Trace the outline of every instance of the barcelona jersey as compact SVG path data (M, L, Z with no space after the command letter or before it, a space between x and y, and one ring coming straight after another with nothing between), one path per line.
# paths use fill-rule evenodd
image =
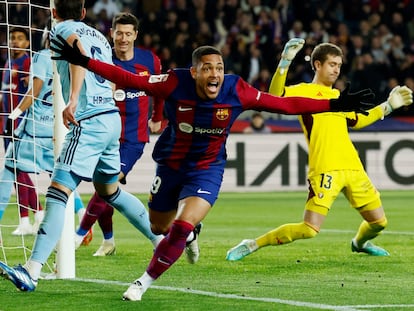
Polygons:
M123 88L116 85L115 87L114 96L115 102L119 109L123 126L121 134L120 142L137 143L145 143L149 141L149 134L148 123L150 102L151 98L143 91L130 88ZM113 53L113 61L115 65L141 76L148 76L151 74L159 74L161 71L161 64L159 58L149 50L134 48L134 57L129 61L120 60ZM160 99L154 98L155 101L160 101Z

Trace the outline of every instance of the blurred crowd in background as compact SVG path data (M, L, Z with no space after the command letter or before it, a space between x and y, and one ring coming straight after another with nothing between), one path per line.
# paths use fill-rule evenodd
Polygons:
M352 90L371 88L376 94L377 103L385 100L390 90L397 84L405 84L414 90L414 0L312 0L306 1L296 0L123 0L86 0L87 15L86 22L109 36L113 16L120 11L128 11L136 15L140 21L138 45L152 50L160 57L164 71L174 67L188 67L191 62L191 53L194 48L201 45L214 45L222 51L227 73L237 73L257 88L266 91L278 62L284 45L290 38L299 37L305 39L306 44L291 65L287 83L309 82L313 76L309 60L309 55L316 44L323 42L331 42L341 46L345 56L342 73L335 86L342 90L345 81L351 81ZM9 13L9 21L19 24L27 22L27 1L22 0L21 11ZM47 11L34 9L32 13L31 24L39 28L47 21ZM398 113L414 116L414 108ZM31 0L32 3L49 2L42 0ZM0 39L5 41L3 30ZM3 52L1 61L5 61Z

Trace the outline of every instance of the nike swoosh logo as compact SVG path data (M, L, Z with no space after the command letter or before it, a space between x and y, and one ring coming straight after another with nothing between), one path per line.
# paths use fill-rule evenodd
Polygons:
M203 191L200 187L197 191L197 193L202 194L211 194L211 192L204 190Z
M180 112L190 111L194 108L189 107L185 107L179 106L178 109Z
M170 264L159 257L158 256L157 261L165 265L170 266Z

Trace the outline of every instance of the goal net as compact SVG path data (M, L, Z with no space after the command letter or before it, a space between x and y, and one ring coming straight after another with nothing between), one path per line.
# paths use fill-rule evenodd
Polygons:
M43 151L48 148L49 154L57 151L64 134L61 126L53 126L54 115L59 116L55 109L62 109L60 86L57 82L56 73L49 78L44 70L43 84L50 84L50 92L36 91L36 86L33 82L33 64L42 54L46 37L45 28L50 30L51 23L50 12L51 2L47 0L15 0L8 1L0 0L0 77L1 81L0 104L0 260L10 265L26 262L30 256L38 227L44 215L44 200L46 191L50 181L50 170L42 163L49 162L53 168L53 161L45 160ZM68 209L73 217L65 217L67 219L61 241L43 269L44 274L67 278L74 277L74 248L73 235L74 231L73 206ZM40 105L33 104L16 118L12 114L27 92ZM44 128L50 123L50 137L46 134ZM39 129L38 124L43 124L43 133ZM48 112L42 107L51 107ZM24 147L29 142L30 148ZM55 139L55 147L51 142Z

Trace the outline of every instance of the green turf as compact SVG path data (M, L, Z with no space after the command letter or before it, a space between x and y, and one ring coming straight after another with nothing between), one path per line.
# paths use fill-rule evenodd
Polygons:
M76 254L76 280L41 280L36 291L32 293L18 292L9 281L0 279L0 310L95 310L239 310L414 310L413 280L414 270L414 230L412 226L414 191L382 191L382 198L390 224L385 233L374 241L388 250L392 256L386 257L374 257L350 252L350 241L360 223L360 216L351 209L342 197L337 200L319 235L315 239L298 241L287 245L265 248L237 262L225 262L226 251L244 238L253 238L285 222L296 222L301 220L306 193L223 193L205 221L200 239L201 253L200 261L195 265L189 265L183 257L149 289L141 302L126 302L121 300L122 293L132 281L144 272L152 253L152 245L119 214L115 214L114 223L117 252L115 256L100 258L90 256L100 245L102 236L97 225L92 243L79 249ZM9 207L3 219L2 224L14 223L17 212ZM16 241L2 229L4 245ZM11 255L8 259L11 264L21 262L22 255ZM139 196L145 201L146 196Z

